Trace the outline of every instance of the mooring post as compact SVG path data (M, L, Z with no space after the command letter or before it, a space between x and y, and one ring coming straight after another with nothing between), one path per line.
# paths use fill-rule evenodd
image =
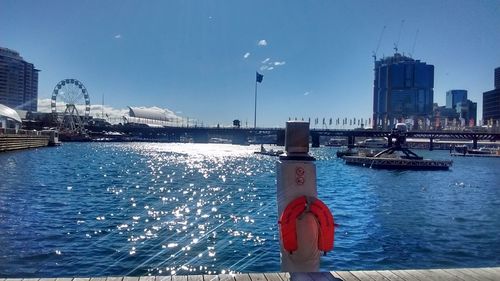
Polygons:
M286 123L285 142L285 155L281 156L277 164L277 195L278 215L280 227L281 270L287 272L312 272L319 271L321 251L328 251L333 248L334 224L330 210L317 197L316 172L315 159L309 155L309 122L289 121Z

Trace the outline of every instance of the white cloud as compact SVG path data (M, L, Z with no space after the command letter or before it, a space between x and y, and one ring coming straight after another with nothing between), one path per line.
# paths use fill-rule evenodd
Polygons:
M263 71L268 69L270 67L266 65L262 65L261 67L260 65L260 70Z
M279 62L277 61L273 63L275 64L273 65L277 66L281 66L286 64L286 62L285 61Z
M307 91L304 93L304 96L308 96L310 93L311 92Z
M268 45L267 41L264 39L263 39L258 42L258 46L262 46L263 47Z
M250 55L250 53L248 52L246 52L243 57L245 59L247 59Z
M115 39L119 39L123 36L121 34L117 34L114 36Z
M272 70L275 68L271 66L272 67L268 67L267 70L271 71Z
M103 111L106 116L113 121L113 119L121 121L123 116L128 116L129 108L119 109L106 105L103 106L99 104L91 104L90 111L90 115L96 117L101 117ZM168 119L178 120L183 117L176 115L183 112L177 112L177 114L170 110L157 107L146 107L142 106L134 108L145 109L149 109L157 111L161 111ZM47 99L38 99L38 112L51 112L51 99L45 98ZM57 102L56 107L58 112L64 112L66 107L65 103L61 101L62 102ZM80 114L84 112L84 105L75 105Z
M261 62L264 64L267 63L270 59L271 58L267 58Z

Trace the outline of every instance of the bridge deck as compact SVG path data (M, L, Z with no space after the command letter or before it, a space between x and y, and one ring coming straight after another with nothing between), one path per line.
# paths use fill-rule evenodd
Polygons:
M0 281L289 281L325 281L346 280L344 281L383 280L414 281L435 280L440 280L479 281L483 280L490 281L500 280L500 267L487 267L483 268L468 268L446 269L410 270L381 270L359 271L336 271L316 273L261 273L239 274L231 275L227 274L215 275L187 275L165 276L122 277L103 277L81 278L34 278L0 279Z

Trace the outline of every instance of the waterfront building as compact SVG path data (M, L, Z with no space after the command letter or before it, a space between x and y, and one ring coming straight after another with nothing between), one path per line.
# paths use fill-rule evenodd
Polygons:
M0 47L0 103L12 108L29 111L37 111L38 89L38 74L39 70L35 69L34 65L24 60L16 51L6 48Z
M412 119L420 123L427 118L431 118L433 111L434 66L397 53L392 56L375 61L375 72L373 96L373 126L385 128L390 127L401 120Z
M20 127L22 122L21 118L15 110L2 104L0 104L0 133L4 132L5 129L14 129L17 131Z
M476 126L477 114L477 103L473 102L469 100L464 101L466 102L459 102L456 104L455 109L460 119L462 123L465 122L465 126Z
M483 120L484 124L493 125L498 126L500 122L500 67L495 69L495 89L483 93Z
M455 109L458 102L466 102L467 100L467 90L450 90L446 92L446 107Z

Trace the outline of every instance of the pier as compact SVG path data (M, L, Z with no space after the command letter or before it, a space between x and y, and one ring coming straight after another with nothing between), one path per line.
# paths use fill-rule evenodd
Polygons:
M50 139L49 135L42 134L41 132L33 132L27 131L19 133L4 133L0 130L0 152L15 150L43 147L50 145L49 144L49 139Z
M182 275L164 276L118 277L95 277L61 278L12 278L4 279L0 278L0 281L289 281L334 281L338 280L349 281L371 281L375 280L414 281L418 281L437 280L441 281L452 280L467 281L471 280L475 281L479 281L483 280L490 281L500 280L500 267L483 267L481 268L457 268L451 269L387 270L347 271L314 272L308 273L290 273L286 272L272 273L256 273L234 274L206 275Z

